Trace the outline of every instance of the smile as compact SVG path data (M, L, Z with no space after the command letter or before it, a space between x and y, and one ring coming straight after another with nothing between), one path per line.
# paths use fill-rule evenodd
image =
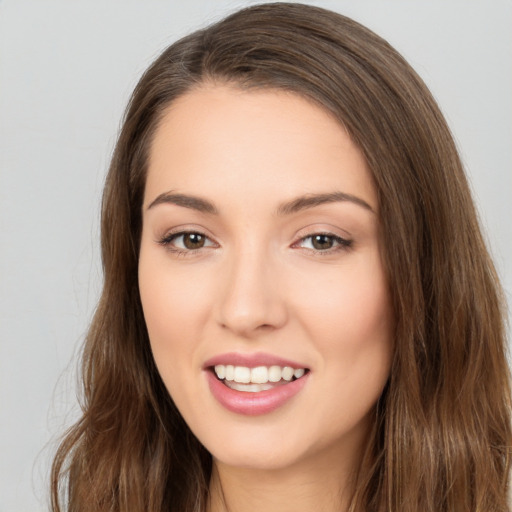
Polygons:
M301 378L306 372L306 368L299 368L295 369L289 366L282 367L275 365L269 367L261 366L250 368L245 366L223 365L219 364L214 367L214 372L219 380L223 380L225 385L232 389L245 392L256 392L265 391L273 388L279 383L284 384L293 380Z
M238 414L254 416L270 413L286 404L303 389L310 375L310 370L295 363L270 357L264 357L260 355L248 356L237 356L215 358L204 368L210 390L213 396L225 409ZM230 365L226 359L230 360Z

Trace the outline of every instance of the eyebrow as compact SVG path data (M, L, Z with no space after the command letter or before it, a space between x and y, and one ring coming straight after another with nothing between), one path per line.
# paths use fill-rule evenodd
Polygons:
M147 208L148 210L160 204L172 204L183 207L196 210L203 213L217 215L218 211L214 204L207 200L195 196L184 194L168 192L164 192L158 196L151 202Z
M334 192L330 193L307 194L282 204L277 208L276 213L281 216L293 214L303 210L330 203L337 202L350 202L362 207L371 212L375 213L373 208L364 200L354 195L341 192ZM158 196L151 202L147 208L148 210L160 204L172 204L183 207L196 210L203 213L214 215L218 215L219 211L213 203L205 199L199 197L186 194L168 192L164 192Z
M362 207L371 212L375 213L374 209L364 200L354 195L341 192L334 192L330 193L310 194L304 195L285 203L278 207L277 212L280 215L287 215L325 204L336 202L350 202Z

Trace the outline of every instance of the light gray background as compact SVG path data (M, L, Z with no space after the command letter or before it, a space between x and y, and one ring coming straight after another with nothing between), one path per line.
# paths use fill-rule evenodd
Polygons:
M0 0L0 512L46 510L48 469L55 438L78 414L74 396L76 357L100 290L101 274L98 252L98 217L100 191L124 106L133 87L144 68L168 43L238 7L257 2L190 0L79 0ZM352 16L385 37L407 57L433 91L447 117L461 151L498 268L510 298L512 290L512 201L512 0L420 0L343 0L310 2Z

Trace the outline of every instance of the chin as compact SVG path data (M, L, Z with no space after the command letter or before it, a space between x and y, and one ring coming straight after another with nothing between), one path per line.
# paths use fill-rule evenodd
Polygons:
M245 448L235 445L233 449L225 450L219 450L212 454L214 461L225 466L234 467L241 469L260 471L275 471L282 470L295 465L297 462L297 453L291 453L273 450L263 449L256 450Z
M210 428L208 432L197 432L198 437L216 462L226 466L258 470L276 470L285 468L294 464L299 460L305 446L304 440L282 432L282 428L276 428L269 425L254 425L250 426L241 422L238 428L225 428L220 429ZM297 450L300 446L303 450Z

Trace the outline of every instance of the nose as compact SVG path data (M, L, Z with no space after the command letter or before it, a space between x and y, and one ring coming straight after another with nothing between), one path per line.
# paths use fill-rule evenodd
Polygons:
M219 297L218 321L222 328L227 329L239 336L251 338L262 332L267 332L281 328L287 321L286 293L280 286L279 267L267 253L255 250L245 250L226 261L226 270L224 274L219 276L222 283L220 287L222 291Z

